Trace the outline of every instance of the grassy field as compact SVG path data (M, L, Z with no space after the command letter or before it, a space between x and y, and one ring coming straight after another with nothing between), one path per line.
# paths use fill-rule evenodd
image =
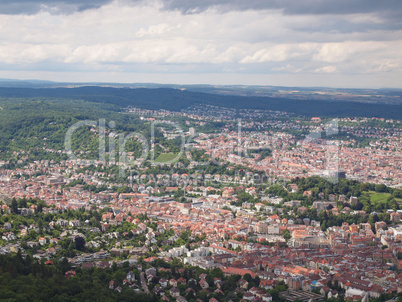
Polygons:
M391 196L391 194L387 193L378 193L373 191L369 191L370 199L372 203L382 202L386 201L389 196ZM398 202L402 202L402 199L398 198L396 198L394 199Z
M160 163L164 163L169 162L175 159L178 154L172 153L161 153L155 160L155 162Z

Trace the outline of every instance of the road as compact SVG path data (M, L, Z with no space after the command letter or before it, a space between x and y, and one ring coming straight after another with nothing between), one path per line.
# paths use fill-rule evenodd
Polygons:
M140 275L141 284L143 289L145 293L150 294L148 287L146 283L144 275L145 275L144 272L141 272Z

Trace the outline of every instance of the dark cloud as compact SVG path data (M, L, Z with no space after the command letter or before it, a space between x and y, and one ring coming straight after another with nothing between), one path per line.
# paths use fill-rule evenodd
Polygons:
M86 4L78 5L77 7L77 11L83 11L91 9L96 9L101 7L101 5L95 4L90 4L84 3Z
M340 15L362 13L375 13L391 22L401 23L402 17L402 0L293 0L162 0L165 10L177 10L185 14L197 13L202 12L212 7L217 8L220 12L251 10L277 9L282 11L286 15L303 15L310 14L315 15L336 14ZM9 0L0 0L0 14L34 14L42 10L57 14L69 13L98 8L113 1L114 0ZM148 0L122 0L121 3L131 4L146 3Z
M21 0L17 1L13 0L0 0L0 14L18 15L19 14L34 14L38 12L43 10L48 11L55 14L66 14L84 10L98 8L108 3L112 2L112 0Z
M201 0L164 0L165 9L176 9L186 13L191 13L204 11L211 7L216 7L221 10L225 11L236 10L250 10L273 9L280 9L286 14L344 14L367 13L397 13L400 17L402 10L402 1L398 0L312 0Z
M319 24L324 28L310 28L311 31L330 31L342 33L359 32L366 32L374 30L398 30L402 29L402 0L295 0L198 0L163 0L165 10L178 10L185 14L191 14L203 12L209 8L214 8L221 12L272 9L279 10L285 15L313 15L317 16L334 15L342 16L342 20L338 23L332 17L328 19L328 24ZM382 22L371 22L367 20L360 22L348 22L345 18L352 14L375 14ZM302 27L297 30L303 30Z

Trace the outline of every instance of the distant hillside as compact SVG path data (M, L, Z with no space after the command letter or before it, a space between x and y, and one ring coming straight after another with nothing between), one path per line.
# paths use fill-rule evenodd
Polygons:
M72 88L8 88L0 87L0 97L7 98L27 98L78 99L93 102L118 105L120 108L131 106L147 109L165 109L175 111L179 111L195 104L208 104L239 109L260 109L284 111L306 116L322 116L337 117L356 116L375 117L394 118L398 119L402 117L402 106L398 105L378 104L367 104L348 101L349 102L325 100L300 100L279 98L248 96L244 96L222 95L167 88L158 88L154 89L140 88L135 89L125 88L116 88L92 86Z

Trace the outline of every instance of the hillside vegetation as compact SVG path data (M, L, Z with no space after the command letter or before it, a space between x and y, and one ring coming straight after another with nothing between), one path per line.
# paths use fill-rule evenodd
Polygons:
M367 104L356 102L351 102L315 100L294 100L279 98L247 96L220 95L166 88L149 89L143 88L132 89L128 88L116 88L92 86L75 88L42 88L38 89L28 88L0 88L0 97L7 98L33 98L83 100L91 102L114 105L120 108L130 106L147 109L165 109L175 111L179 111L195 104L207 104L238 109L254 109L283 111L306 116L324 116L335 117L358 116L370 117L399 118L402 116L402 106L397 105L375 104ZM115 106L114 110L118 110Z

